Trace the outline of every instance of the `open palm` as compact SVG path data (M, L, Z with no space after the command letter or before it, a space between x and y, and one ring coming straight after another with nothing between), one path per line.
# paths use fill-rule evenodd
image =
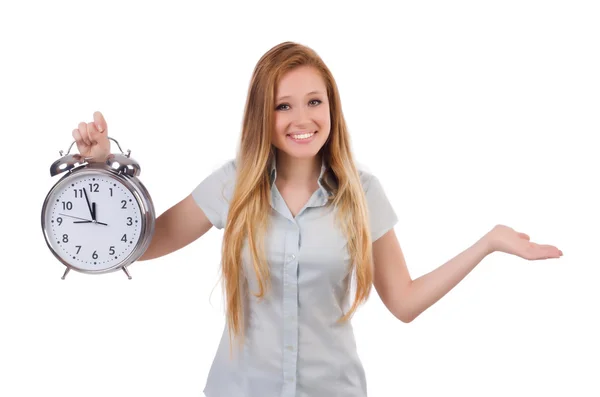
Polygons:
M515 255L528 260L536 260L554 258L558 258L563 255L562 251L552 245L542 244L538 244L530 241L530 237L524 233L518 232L508 226L502 225L496 225L485 237L489 243L491 251L497 251Z

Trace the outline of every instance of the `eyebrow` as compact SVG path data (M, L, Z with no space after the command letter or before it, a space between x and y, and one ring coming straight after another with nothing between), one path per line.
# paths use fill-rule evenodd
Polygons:
M305 95L307 96L315 94L323 94L323 92L319 91L312 91ZM286 98L288 98L291 96L283 96L278 98L278 101L280 101Z

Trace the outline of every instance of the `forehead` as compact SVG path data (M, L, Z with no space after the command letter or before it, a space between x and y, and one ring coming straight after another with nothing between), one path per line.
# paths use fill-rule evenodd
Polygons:
M278 97L287 96L302 96L314 91L318 91L325 92L325 83L319 71L312 67L298 67L285 73L281 78L276 87L276 93Z

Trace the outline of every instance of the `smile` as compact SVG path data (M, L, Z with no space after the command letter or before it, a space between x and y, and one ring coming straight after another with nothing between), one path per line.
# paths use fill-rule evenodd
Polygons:
M297 134L289 134L286 136L290 138L294 141L300 141L309 140L318 132L316 131L315 131L311 133Z

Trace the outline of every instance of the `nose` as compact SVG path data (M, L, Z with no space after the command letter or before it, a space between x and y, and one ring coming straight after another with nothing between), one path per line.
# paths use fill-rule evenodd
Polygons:
M293 121L299 130L300 129L307 127L311 124L311 113L309 107L297 107L293 113Z

